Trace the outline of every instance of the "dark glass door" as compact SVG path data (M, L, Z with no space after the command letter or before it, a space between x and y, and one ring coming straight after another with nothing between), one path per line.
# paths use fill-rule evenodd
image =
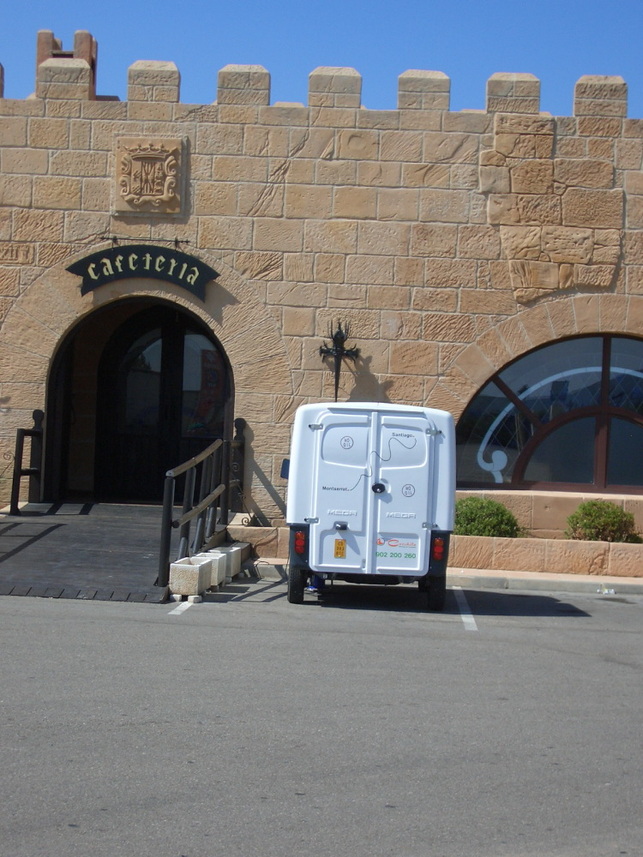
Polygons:
M98 404L97 484L99 497L110 500L157 501L162 500L163 480L166 471L199 452L216 438L223 436L229 386L225 361L218 345L198 324L175 309L158 308L138 314L121 327L106 346L99 371Z

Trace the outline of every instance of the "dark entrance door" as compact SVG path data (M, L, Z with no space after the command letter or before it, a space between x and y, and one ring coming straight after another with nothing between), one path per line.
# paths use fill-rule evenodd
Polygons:
M190 317L171 307L155 307L136 314L120 327L106 345L100 362L98 376L96 470L96 492L101 499L125 501L158 501L162 499L163 479L166 471L199 452L216 438L224 436L229 389L228 372L223 354L205 327Z

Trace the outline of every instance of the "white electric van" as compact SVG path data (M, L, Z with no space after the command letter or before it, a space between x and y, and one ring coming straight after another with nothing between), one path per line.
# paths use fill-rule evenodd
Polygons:
M379 403L320 403L301 406L295 414L288 477L287 522L290 528L288 601L302 604L306 585L313 576L359 583L388 584L417 582L430 610L440 610L444 607L449 539L453 529L455 494L455 440L453 418L448 412L427 408Z

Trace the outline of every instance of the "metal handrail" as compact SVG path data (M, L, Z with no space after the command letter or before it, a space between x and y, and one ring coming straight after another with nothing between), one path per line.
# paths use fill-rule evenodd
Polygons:
M247 422L242 419L235 419L236 434L233 440L217 439L199 454L166 472L165 477L157 585L168 586L169 578L172 529L179 529L177 558L191 555L211 546L217 535L217 524L225 526L228 522L231 489L235 488L241 493L243 486L242 478L243 472L242 459L244 444L243 431ZM182 511L180 516L174 517L176 478L185 475ZM190 541L191 523L196 520L194 535ZM199 495L195 502L194 496L198 475ZM237 453L235 465L231 462L233 450ZM231 479L232 469L238 470L238 475Z
M43 431L42 424L44 417L44 412L36 409L33 413L34 426L30 429L21 428L17 429L10 505L10 515L20 515L19 505L21 482L22 477L30 476L29 495L29 500L39 501L40 497L40 480L42 472L42 445ZM23 467L24 441L26 437L32 438L29 467Z

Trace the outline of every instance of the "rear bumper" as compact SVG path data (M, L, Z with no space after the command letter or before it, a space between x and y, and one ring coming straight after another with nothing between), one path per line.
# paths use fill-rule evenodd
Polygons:
M317 574L326 579L344 580L348 582L381 585L391 585L399 583L411 583L424 580L428 577L441 577L446 576L451 532L435 530L431 532L429 551L429 562L427 571L425 575L411 574L406 574L402 571L396 574L385 573L379 574L371 574L356 572L343 572L339 569L331 572L326 571L320 572L311 567L309 555L309 524L291 524L290 528L289 541L289 564L293 567Z

